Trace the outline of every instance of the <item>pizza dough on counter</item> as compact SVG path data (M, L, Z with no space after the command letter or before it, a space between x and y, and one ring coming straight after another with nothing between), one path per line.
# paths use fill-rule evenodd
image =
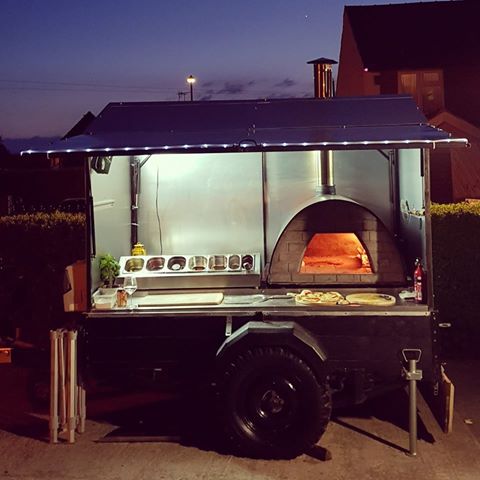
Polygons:
M371 293L355 293L355 294L346 295L346 299L349 303L361 305L382 306L392 306L396 304L396 299L392 296L387 294Z
M336 292L313 292L310 290L302 290L301 293L296 295L295 298L296 303L299 303L305 305L319 304L324 305L345 305L349 303L340 293Z
M392 295L377 293L358 293L350 294L345 297L338 292L333 291L325 292L314 292L310 290L302 290L302 292L295 295L295 299L296 303L304 305L355 305L386 306L392 306L396 304L396 299Z

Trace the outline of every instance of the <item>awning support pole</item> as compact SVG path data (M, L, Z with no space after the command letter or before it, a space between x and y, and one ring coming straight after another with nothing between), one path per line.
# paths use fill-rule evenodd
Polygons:
M417 455L417 389L416 383L422 379L422 371L417 369L417 363L420 359L421 355L421 349L403 349L402 353L406 362L408 362L408 370L404 368L403 372L404 376L409 383L409 450L408 455L414 457Z

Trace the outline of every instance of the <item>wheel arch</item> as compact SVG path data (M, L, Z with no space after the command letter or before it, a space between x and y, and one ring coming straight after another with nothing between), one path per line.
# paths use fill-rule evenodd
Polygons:
M226 338L218 350L216 355L217 359L217 364L221 366L244 351L252 348L259 347L277 346L287 348L307 363L312 370L319 381L324 381L326 377L326 371L325 366L328 356L325 348L315 336L296 322L290 321L281 322L275 321L264 322L260 321L250 321L241 327Z

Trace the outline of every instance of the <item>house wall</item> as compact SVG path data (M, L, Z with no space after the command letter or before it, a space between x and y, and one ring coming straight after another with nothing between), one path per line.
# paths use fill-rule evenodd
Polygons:
M380 94L398 94L398 70L389 70L387 71L383 71L379 73L379 84Z
M344 12L340 55L337 82L336 95L341 96L346 96L365 95L364 74L364 69L362 60L354 39L348 16Z
M444 70L445 105L447 110L475 125L480 126L480 66L463 66Z
M438 150L433 150L430 155L431 163L431 198L432 202L441 203L449 203L452 199L452 170L451 153L449 149L442 149Z
M471 148L465 151L452 151L452 201L461 201L467 198L473 198L480 199L480 138L476 143L472 143Z
M380 87L378 80L379 80L379 76L378 72L365 72L364 70L363 77L363 85L364 95L377 95L381 94Z
M445 199L439 198L438 194L432 196L432 200L437 202L456 201L461 201L467 198L480 198L480 130L451 115L444 120L436 121L436 118L432 119L437 127L451 133L453 137L464 137L468 138L470 144L470 148L452 149L450 152L450 160L451 166L450 174L451 178L450 197ZM438 170L443 166L437 164L439 157L441 162L443 151L432 152L432 194L433 192L434 171L436 176L440 176ZM449 171L445 171L446 176Z

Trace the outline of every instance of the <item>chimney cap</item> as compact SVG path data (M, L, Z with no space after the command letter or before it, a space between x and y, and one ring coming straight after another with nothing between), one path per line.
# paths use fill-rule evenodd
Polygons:
M338 62L332 59L329 59L324 57L320 57L320 58L315 59L307 62L307 64L331 64L329 65L337 64Z

